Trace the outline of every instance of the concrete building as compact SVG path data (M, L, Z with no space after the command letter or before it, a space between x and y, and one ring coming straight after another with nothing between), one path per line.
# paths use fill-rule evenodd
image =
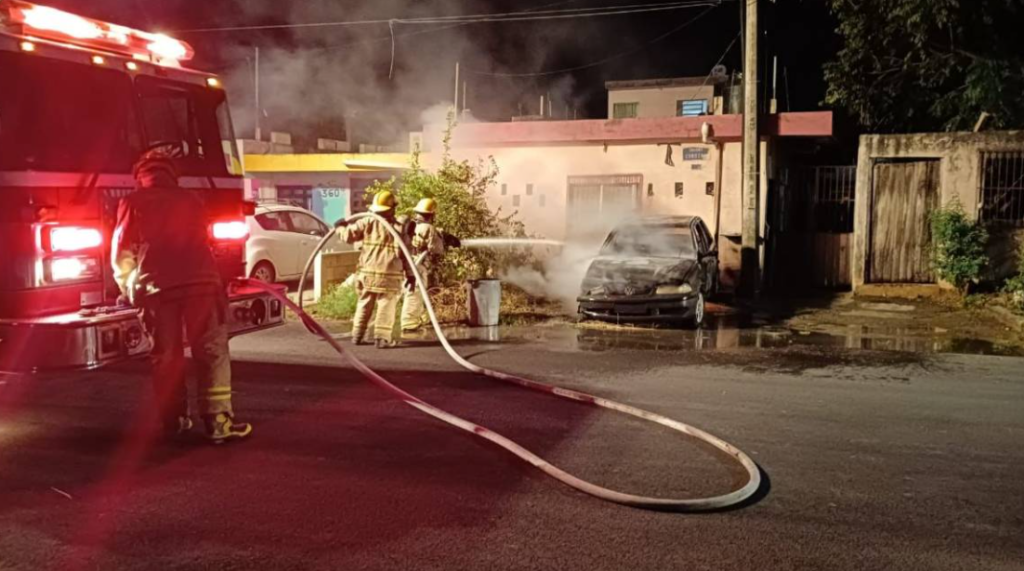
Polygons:
M610 81L605 84L608 94L608 118L619 119L714 115L723 114L733 110L726 108L731 93L730 80L723 70L705 77L676 78L627 81Z
M738 275L742 214L741 153L742 117L738 115L710 115L706 116L570 121L471 123L458 126L452 136L453 158L474 161L493 156L500 170L496 185L486 197L491 207L506 213L516 212L529 233L559 239L599 240L617 221L636 214L698 215L718 237L723 286L732 287ZM831 112L787 113L766 117L762 126L761 169L761 232L764 236L767 189L775 167L774 149L790 137L830 137L832 132ZM423 137L428 155L424 161L428 165L439 156L440 126L430 126Z
M934 285L938 282L931 265L931 242L930 215L935 209L958 201L970 218L984 220L990 231L989 254L991 261L988 279L997 280L1015 272L1017 246L1024 235L1024 132L1012 132L952 133L897 135L870 135L861 138L857 169L854 244L851 263L854 289L863 291L871 286L914 285Z
M309 209L328 222L365 210L365 191L375 180L388 180L409 166L409 156L404 153L370 153L290 154L247 154L242 156L251 198L258 201L279 201L291 203Z

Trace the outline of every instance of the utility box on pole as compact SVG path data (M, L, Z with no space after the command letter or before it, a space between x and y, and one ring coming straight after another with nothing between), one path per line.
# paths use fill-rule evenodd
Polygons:
M760 150L758 124L758 0L744 0L746 13L744 35L744 67L743 71L744 85L743 154L743 207L740 293L753 298L758 293L760 278L759 232L760 212L760 183L759 160Z

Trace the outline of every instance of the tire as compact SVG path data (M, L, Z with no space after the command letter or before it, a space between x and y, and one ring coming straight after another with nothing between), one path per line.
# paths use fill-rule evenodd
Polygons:
M274 283L276 278L276 273L272 264L266 261L261 261L253 269L249 277L255 279L268 283Z
M697 303L695 307L694 314L690 321L689 325L695 329L699 329L704 323L706 309L705 304L705 298L703 293L698 292Z

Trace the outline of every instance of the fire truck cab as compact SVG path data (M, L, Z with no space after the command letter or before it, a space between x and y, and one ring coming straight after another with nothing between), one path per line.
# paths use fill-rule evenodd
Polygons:
M236 284L245 271L246 218L255 205L244 201L243 181L225 94L217 77L180 66L194 54L190 46L169 36L140 31L17 0L0 0L0 372L26 372L95 367L146 355L151 347L136 309L116 305L119 293L110 269L111 239L119 200L135 190L131 165L146 149L171 144L182 151L180 185L202 191L206 217L210 220L210 241L229 294L229 318L233 336L282 324L282 305L263 292Z

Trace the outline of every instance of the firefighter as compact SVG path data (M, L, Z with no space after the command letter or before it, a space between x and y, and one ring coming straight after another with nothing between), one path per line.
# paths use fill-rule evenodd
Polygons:
M451 245L455 247L459 246L458 240L439 231L434 224L438 203L432 198L425 198L420 200L414 209L414 228L410 242L415 264L420 276L424 281L424 286L429 287L429 272L436 262L443 256L446 246ZM430 321L426 316L424 300L416 287L408 287L404 290L401 323L402 333L410 333L416 331Z
M205 422L206 436L213 443L245 438L253 432L250 424L235 421L231 398L231 369L228 344L227 305L226 292L209 244L208 223L201 198L196 192L179 188L176 161L181 153L175 148L161 147L144 153L134 168L137 191L119 204L113 243L112 261L116 281L128 302L142 310L143 320L154 341L151 360L155 394L156 412L168 433L182 435L193 427L188 407L184 337L188 339L196 369L199 412Z
M392 334L394 327L397 306L403 286L408 287L415 282L407 268L399 246L394 237L377 218L367 217L350 224L343 218L336 223L340 238L349 243L362 242L356 277L357 305L353 323L352 338L355 345L364 344L371 316L376 312L374 323L375 344L377 348L396 347L398 343ZM376 213L401 234L401 224L395 217L396 199L390 191L382 191L375 195L370 211Z

